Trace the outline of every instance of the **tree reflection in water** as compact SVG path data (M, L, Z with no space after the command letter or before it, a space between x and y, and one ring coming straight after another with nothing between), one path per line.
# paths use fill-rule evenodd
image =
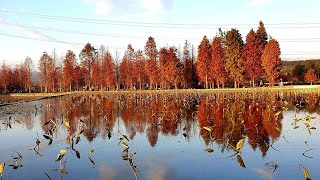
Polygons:
M282 129L283 110L298 108L304 105L309 112L319 112L319 97L315 94L300 95L298 96L294 93L265 93L261 94L249 93L221 93L219 94L208 94L204 95L196 94L144 94L122 95L73 95L44 101L43 112L41 115L41 125L51 119L57 124L61 124L65 121L69 121L71 135L75 134L78 128L78 124L80 119L84 122L85 127L84 135L88 141L92 141L98 136L104 139L108 138L112 132L116 134L119 130L119 123L122 123L130 139L134 139L137 133L141 134L145 133L151 147L156 146L160 132L163 136L177 136L181 133L188 140L200 136L204 141L206 145L217 144L222 152L230 148L228 144L235 146L240 139L247 137L248 142L254 151L259 149L265 157L269 148L279 137ZM32 128L33 125L26 116L23 121L28 128ZM48 126L42 126L44 133L48 133L48 130L52 128L50 123ZM213 128L211 132L204 129L205 126Z

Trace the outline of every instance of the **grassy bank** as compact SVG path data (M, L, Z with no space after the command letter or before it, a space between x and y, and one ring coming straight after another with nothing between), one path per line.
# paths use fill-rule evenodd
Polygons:
M46 98L57 97L71 94L70 92L66 92L64 93L18 93L4 94L0 94L0 106L3 106L17 103L33 101L42 99Z
M0 95L0 105L5 104L24 101L29 101L42 99L46 98L63 96L73 94L119 94L123 95L128 94L137 94L135 93L144 94L201 94L207 94L224 92L254 92L259 93L268 92L287 91L291 91L305 93L320 93L320 85L300 85L298 86L284 86L268 87L246 88L235 88L213 89L181 89L159 90L129 90L107 91L77 91L73 92L53 93L20 93L4 94Z

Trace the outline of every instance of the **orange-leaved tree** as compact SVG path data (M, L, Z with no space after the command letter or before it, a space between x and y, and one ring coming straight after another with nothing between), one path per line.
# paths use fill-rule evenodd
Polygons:
M150 36L147 41L145 46L146 64L146 71L149 81L151 90L154 86L156 89L159 81L159 70L157 64L157 60L158 52L156 46L156 44L154 38Z
M208 87L209 69L210 64L211 60L211 46L207 37L205 36L204 36L199 46L198 47L198 54L196 68L198 77L199 77L200 82L205 84L205 88L207 89Z
M4 60L3 63L1 67L0 78L1 87L2 85L4 88L4 93L7 93L7 89L10 84L11 76L10 78L11 70L8 65L7 66Z
M266 45L262 55L262 66L265 71L265 75L267 79L269 82L269 86L273 86L274 85L277 78L279 77L281 68L281 62L280 53L281 55L279 43L274 39L271 39Z
M114 89L116 85L116 78L115 65L114 60L110 52L107 50L104 56L103 63L103 73L102 71L103 76L103 80L105 87L106 85L107 90Z
M166 74L166 68L168 60L167 61L168 57L168 50L164 47L162 48L160 48L159 55L159 63L160 79L160 86L162 89L167 87L168 83L167 85Z
M309 69L305 75L305 81L311 83L311 85L317 82L317 77L315 73L315 71L312 67L311 69Z
M224 67L225 67L225 63L224 54L221 42L221 38L217 37L215 37L212 42L211 49L212 53L211 56L212 60L209 68L210 72L210 77L212 78L213 88L214 86L214 82L215 80L218 87L219 89L221 83L223 85L226 78L226 73Z
M138 50L135 54L134 62L133 67L133 72L134 78L136 81L136 85L138 86L139 84L139 89L142 89L142 86L145 82L146 77L145 70L145 59L142 51L140 50Z
M54 74L53 67L53 58L48 55L47 52L44 52L42 56L41 55L39 63L40 77L40 84L41 90L44 86L44 91L47 92L48 92L48 87L54 83L55 82L52 82L51 78Z
M29 94L31 92L32 82L32 69L34 65L33 66L33 62L31 58L29 57L27 57L24 62L23 65L22 74L23 79L24 77L23 83L25 91L26 90L28 89Z
M76 64L76 60L75 55L72 50L68 50L68 52L66 54L65 58L63 62L63 77L64 87L69 89L69 91L72 91L72 85L74 81L74 69Z
M246 43L243 50L244 63L244 67L246 72L247 77L252 81L252 85L254 88L255 84L255 80L258 80L263 74L263 70L261 66L261 58L264 46L262 41L258 35L251 29L247 36L246 37Z
M89 43L87 43L80 53L79 57L80 57L82 68L86 71L82 73L84 73L85 81L86 86L91 90L92 80L92 68L93 62L94 62L97 55L97 50Z
M171 85L176 89L178 88L178 85L181 79L182 71L182 65L179 60L176 53L177 51L178 50L174 47L170 47L168 51L168 56L166 70L166 79L169 83Z

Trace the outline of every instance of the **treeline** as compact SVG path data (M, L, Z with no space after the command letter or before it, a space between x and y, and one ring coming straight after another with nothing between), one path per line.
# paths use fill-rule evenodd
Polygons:
M279 43L274 39L268 37L264 24L260 21L257 31L250 30L246 37L245 43L238 29L232 29L226 32L219 29L219 33L210 41L205 35L198 47L197 56L193 47L186 40L182 52L178 51L174 46L157 48L156 43L153 37L149 37L146 43L144 50L136 50L129 44L121 60L118 53L113 56L107 48L101 46L98 50L89 43L87 43L80 53L78 62L77 56L73 51L68 50L64 57L62 65L57 65L56 55L51 56L45 51L39 59L39 91L44 92L49 92L83 90L105 90L128 89L164 89L193 88L248 87L253 87L257 85L263 85L266 81L271 86L275 85L280 78L281 63ZM32 85L28 79L31 78L30 68L28 69L25 64L17 66L15 69L11 69L4 64L0 73L0 81L4 91L11 90L18 90L27 91ZM316 82L315 77L307 79ZM310 78L314 72L309 72Z
M303 61L285 61L283 62L283 66L281 72L283 80L292 84L300 84L311 83L315 83L319 80L320 76L320 60L305 60Z
M27 57L22 64L16 65L14 68L10 68L3 60L3 62L0 69L0 88L4 93L11 92L31 92L31 89L33 85L32 80L32 76L33 62L31 58Z

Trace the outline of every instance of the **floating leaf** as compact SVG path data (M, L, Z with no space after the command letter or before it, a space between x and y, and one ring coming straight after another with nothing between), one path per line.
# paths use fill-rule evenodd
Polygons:
M66 144L70 144L70 137L67 137L66 140Z
M62 158L64 157L64 154L58 154L58 155L55 161L59 161L63 159Z
M95 151L95 147L93 147L89 153L88 155L91 156L94 151Z
M244 139L243 139L239 140L239 141L236 146L237 151L240 151L242 148L244 144Z
M311 135L311 131L309 127L308 130L309 135Z
M112 136L112 134L109 130L108 135L109 140Z
M186 132L185 134L184 132L183 135L186 139L187 135Z
M48 145L51 145L53 141L51 138L48 143Z
M3 171L5 167L5 162L3 162L2 164L1 162L0 169L0 174L2 178Z
M300 163L300 165L303 169L304 175L306 179L307 180L311 180L311 178L310 174L306 168L302 165Z
M187 125L185 124L183 124L182 127L183 130L186 130L187 129Z
M52 139L49 135L45 134L43 134L43 136L45 139L52 140Z
M82 129L79 134L82 134L84 131L84 129Z
M204 129L210 132L212 131L212 128L208 126L206 126L202 128L204 128Z
M212 148L206 148L204 151L211 153L214 151Z
M124 135L120 132L119 131L120 138L125 139L128 141L129 141L129 138L125 135Z
M52 121L50 120L46 122L42 125L44 126L47 125Z
M292 129L296 129L300 127L301 126L296 126Z
M95 163L91 158L89 155L88 159L89 157L90 162L94 165L95 165Z
M76 150L75 150L77 158L80 159L80 152Z
M61 154L63 155L67 153L67 150L63 149L61 149L60 151L60 155Z
M69 128L70 128L70 125L68 121L66 121L65 124L66 127Z
M237 161L241 167L246 168L245 164L241 156L239 155L237 155Z
M79 143L81 139L80 136L77 136L76 140L76 144L78 144Z
M120 143L127 149L129 148L128 144L125 142Z

